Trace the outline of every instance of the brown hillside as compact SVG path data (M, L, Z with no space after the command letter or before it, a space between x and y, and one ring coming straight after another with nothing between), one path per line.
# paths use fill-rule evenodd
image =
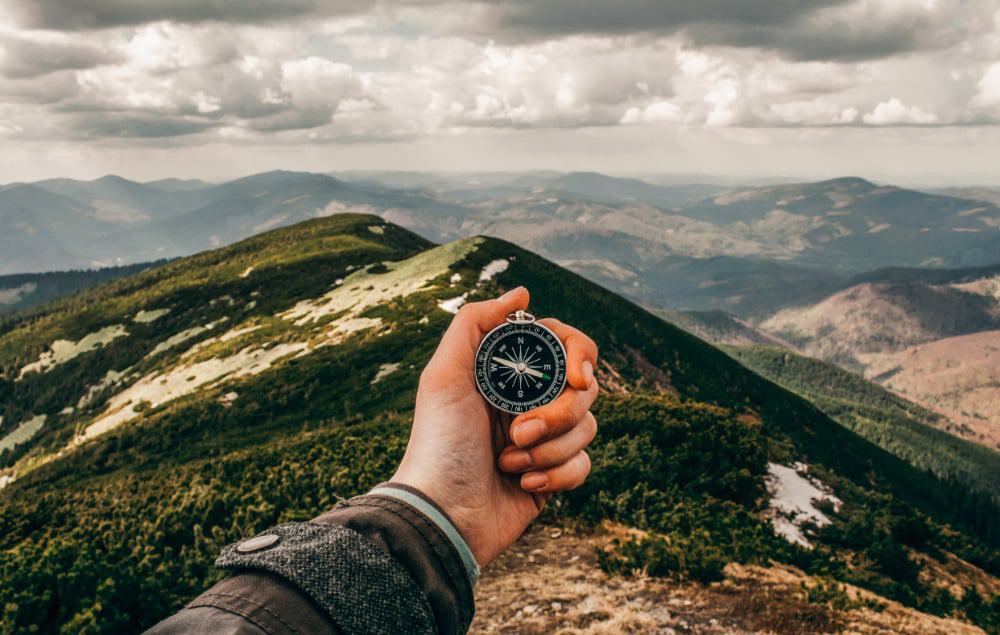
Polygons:
M867 367L866 375L908 398L940 411L951 419L954 425L953 431L994 447L1000 447L1000 329L950 338L911 347L896 353L860 355L860 361Z

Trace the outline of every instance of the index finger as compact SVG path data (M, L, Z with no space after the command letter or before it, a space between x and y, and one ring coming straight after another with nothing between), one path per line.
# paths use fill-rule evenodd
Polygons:
M594 381L593 371L596 366L598 355L598 347L592 339L577 329L566 324L555 318L545 318L537 322L553 331L564 344L567 354L567 380L570 385L578 390L587 390Z

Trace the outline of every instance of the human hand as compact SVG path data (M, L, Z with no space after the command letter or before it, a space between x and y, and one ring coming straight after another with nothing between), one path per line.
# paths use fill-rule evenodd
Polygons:
M505 320L507 315L528 306L529 292L521 286L495 300L465 304L451 323L435 353L421 375L410 439L403 459L392 481L418 488L446 511L468 544L480 566L485 566L520 536L553 493L578 487L590 473L590 460L584 449L596 435L597 422L589 410L599 391L593 371L598 349L590 337L554 319L538 320L558 336L567 350L567 384L562 394L552 402L511 419L491 407L477 391L473 369L476 350L484 335Z

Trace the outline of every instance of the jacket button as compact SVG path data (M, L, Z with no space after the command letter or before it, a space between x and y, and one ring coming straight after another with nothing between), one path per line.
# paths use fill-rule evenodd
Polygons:
M247 540L240 543L237 547L237 551L241 553L252 553L270 547L275 544L281 539L277 534L265 534Z

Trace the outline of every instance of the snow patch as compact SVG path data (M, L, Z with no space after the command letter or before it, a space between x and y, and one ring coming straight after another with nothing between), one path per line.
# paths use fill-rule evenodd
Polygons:
M449 280L451 284L459 283L462 279L462 275L461 274L456 272L456 273L452 274L452 275Z
M807 472L808 466L797 462L793 468L774 463L768 463L767 489L771 496L769 504L772 525L776 533L792 543L807 548L812 548L803 531L803 525L808 522L820 527L831 524L831 520L814 505L818 502L831 502L835 509L839 509L841 502L836 496L825 490L824 485L799 473Z
M367 308L381 304L398 297L404 297L424 289L429 281L445 273L449 266L476 248L481 240L473 239L459 241L432 249L402 261L385 263L386 269L385 273L370 273L367 268L352 273L345 278L343 283L318 298L300 301L290 309L280 314L283 319L294 321L295 325L302 326L328 316L343 313L342 321L359 316Z
M177 333L156 345L146 356L147 359L151 358L195 337L215 327L218 321L201 326L196 326Z
M261 325L252 325L244 327L231 329L220 335L208 338L195 344L180 356L181 360L187 359L201 351L219 342L226 342L243 336L259 329ZM219 322L214 322L208 326L213 326Z
M468 292L451 299L443 300L438 302L438 307L448 313L457 314L462 306L465 304Z
M211 359L193 364L186 364L162 373L155 371L145 376L110 400L104 413L71 442L71 446L75 446L109 431L139 416L136 409L144 404L149 408L154 408L194 392L198 389L216 384L223 379L232 379L260 374L284 357L304 352L308 347L307 342L278 344L266 349L248 347L228 357Z
M380 366L378 371L370 383L373 385L377 383L400 368L400 363L382 363Z
M231 391L224 394L219 397L219 402L223 405L228 407L238 399L238 393L234 391Z
M18 376L18 380L22 379L25 374L32 371L42 373L49 371L56 366L107 344L120 337L127 336L128 333L123 325L111 325L89 334L77 342L65 340L57 340L50 345L50 350L42 353L37 361L29 364L22 368Z
M367 227L368 231L378 235L384 235L384 227L377 225L372 225Z
M83 408L91 403L98 393L116 383L124 378L129 369L121 372L113 370L109 370L101 380L96 384L89 387L85 393L80 399L77 404L77 408Z
M509 266L509 260L505 259L496 259L484 266L479 277L479 282L483 282L491 280L494 276L507 270Z
M247 277L254 271L255 267L253 266L249 266L238 276L242 279Z
M42 428L46 420L47 416L43 414L38 415L19 424L18 427L0 439L0 453L13 449L17 446L28 441L36 435Z
M163 309L159 309L148 311L144 310L140 310L132 319L133 322L145 324L153 322L167 314L171 310L168 308Z

